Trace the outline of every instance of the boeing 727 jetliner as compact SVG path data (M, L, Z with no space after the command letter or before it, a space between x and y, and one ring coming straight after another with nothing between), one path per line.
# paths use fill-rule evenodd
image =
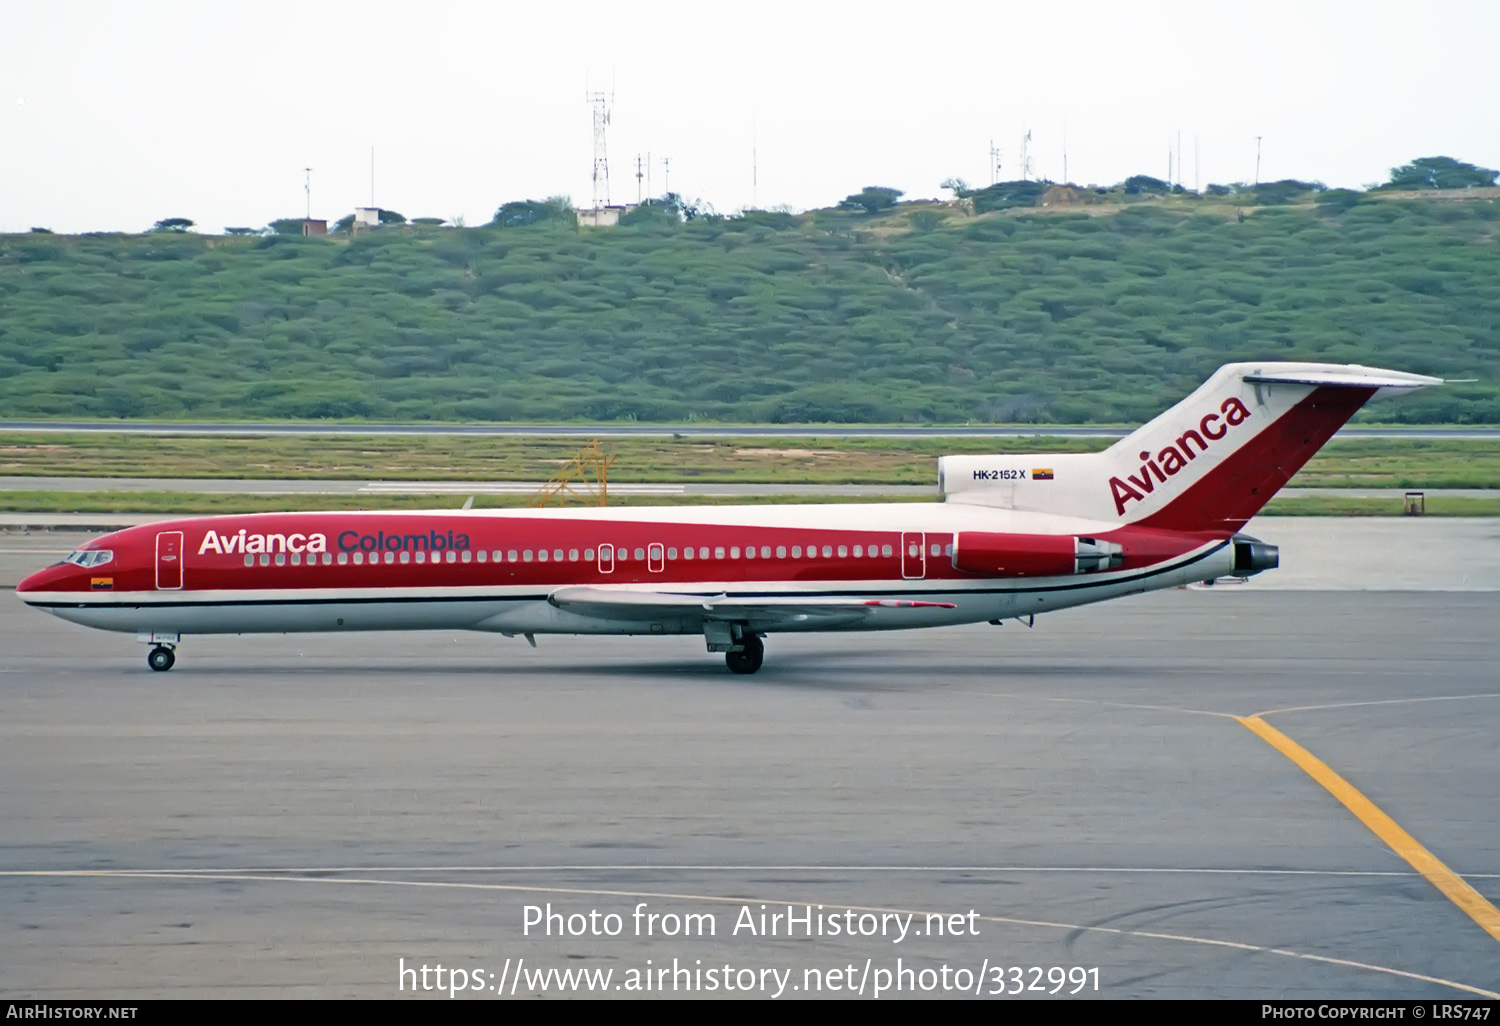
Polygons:
M950 456L939 459L939 503L676 507L572 510L282 513L174 519L108 534L20 583L17 594L24 602L85 626L138 634L153 670L169 670L182 637L218 633L465 629L533 637L537 634L701 635L735 673L752 674L762 666L764 636L783 631L866 631L996 622L1222 576L1254 574L1278 566L1278 549L1238 532L1358 409L1371 399L1440 383L1440 379L1358 366L1285 362L1226 364L1188 398L1101 453L1040 456Z

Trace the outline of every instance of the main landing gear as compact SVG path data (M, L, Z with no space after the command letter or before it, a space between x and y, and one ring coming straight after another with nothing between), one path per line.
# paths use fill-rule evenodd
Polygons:
M725 653L726 665L731 672L738 674L754 674L761 668L764 657L764 646L761 638L753 634L747 634L739 639L740 651L729 651Z
M173 648L165 645L156 645L148 654L148 664L153 671L166 671L171 669L175 662L175 653Z

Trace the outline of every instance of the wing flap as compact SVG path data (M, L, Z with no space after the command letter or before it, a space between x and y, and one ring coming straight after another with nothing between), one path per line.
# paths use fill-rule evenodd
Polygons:
M640 620L660 616L742 622L805 622L815 619L855 621L865 618L880 608L956 608L953 603L889 598L858 598L782 596L766 597L691 594L640 590L612 589L579 586L557 589L547 600L560 609L591 617L616 620Z

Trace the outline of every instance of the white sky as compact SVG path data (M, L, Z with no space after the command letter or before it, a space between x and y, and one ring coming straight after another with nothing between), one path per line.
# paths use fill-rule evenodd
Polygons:
M0 231L142 231L162 217L191 217L205 231L304 214L303 167L312 166L312 215L333 220L370 201L371 146L375 147L375 203L410 216L460 217L480 225L505 201L567 193L580 206L591 205L593 141L587 88L615 91L608 143L613 201L636 200L635 155L652 153L651 187L664 191L663 158L670 158L670 188L730 213L746 206L826 207L872 183L933 197L949 175L988 185L990 140L1003 150L1004 179L1019 177L1021 140L1029 127L1035 174L1061 180L1065 134L1069 180L1110 184L1138 172L1163 178L1180 134L1184 186L1253 179L1258 135L1264 137L1260 180L1293 177L1352 187L1384 181L1392 166L1435 153L1499 168L1500 3L1490 0L1315 0L1167 5L1120 2L846 2L628 3L275 0L0 0Z

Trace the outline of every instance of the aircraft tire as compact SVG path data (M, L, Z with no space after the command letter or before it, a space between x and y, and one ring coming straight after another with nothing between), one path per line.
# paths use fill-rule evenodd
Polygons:
M152 670L160 672L170 670L175 662L175 655L172 649L162 646L157 646L151 650L148 656L148 664Z
M747 635L742 641L744 648L738 652L729 652L725 654L726 664L730 671L737 674L754 674L761 668L764 657L764 646L761 638L755 635Z

